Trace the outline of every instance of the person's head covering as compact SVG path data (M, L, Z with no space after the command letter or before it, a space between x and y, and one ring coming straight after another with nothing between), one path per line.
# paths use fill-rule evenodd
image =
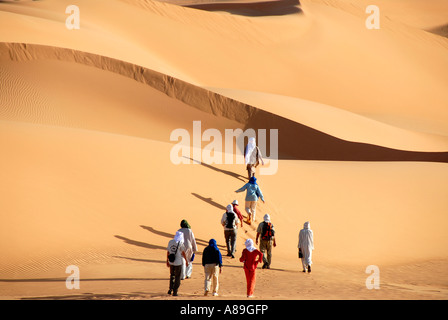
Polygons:
M209 246L217 250L219 250L217 246L217 243L215 239L210 239L209 242Z
M250 252L254 251L256 248L254 247L254 243L252 239L247 239L245 242L246 249Z
M238 205L238 200L235 200L231 203L234 205Z
M246 164L248 164L252 161L250 159L253 151L256 147L256 142L254 137L250 137L246 148L245 159Z
M177 231L175 235L174 240L177 242L184 242L184 233L180 231Z
M210 248L216 252L218 257L218 263L220 268L222 265L222 257L221 253L218 248L217 245L216 240L214 239L210 239L209 242L209 246L205 249Z
M226 208L227 212L231 212L234 213L233 208L233 207L230 203L229 206L228 204Z
M265 214L263 220L264 218L264 222L270 222L270 215L269 214Z
M304 229L310 229L310 222L308 221L304 223Z
M188 220L183 219L185 220L182 220L180 224L181 228L186 228L191 229L191 227L187 221Z
M257 179L253 176L249 179L249 183L253 184L257 184Z

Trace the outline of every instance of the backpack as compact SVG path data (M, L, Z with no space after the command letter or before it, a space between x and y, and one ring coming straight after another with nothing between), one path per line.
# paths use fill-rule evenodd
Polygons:
M226 212L227 214L226 224L226 228L230 228L233 229L234 227L233 223L235 219L235 214L233 213Z
M175 261L176 255L177 252L180 244L180 242L178 242L178 244L174 253L170 253L168 257L169 262L173 263Z
M267 222L263 222L263 225L261 237L262 240L272 240L270 239L274 236L274 232L272 229L272 224L271 222L265 223Z

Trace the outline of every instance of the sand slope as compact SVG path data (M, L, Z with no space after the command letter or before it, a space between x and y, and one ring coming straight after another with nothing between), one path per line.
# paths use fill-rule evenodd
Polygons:
M167 299L167 275L165 247L183 219L190 221L201 251L210 238L215 238L225 254L223 234L219 221L225 206L236 198L244 204L244 195L233 192L246 182L244 166L236 164L173 164L169 156L174 145L169 134L179 127L192 133L193 120L201 120L202 129L280 128L280 161L276 175L258 176L267 204L259 204L258 221L269 212L278 232L272 270L259 270L256 292L257 299L447 299L446 271L448 238L447 143L446 85L447 39L425 31L432 26L417 15L423 10L408 9L420 24L400 19L405 12L393 14L398 7L383 5L389 17L379 32L363 29L362 3L354 7L350 1L310 1L244 5L195 5L196 9L151 1L80 1L82 29L70 31L65 28L65 8L70 2L49 0L36 2L0 3L0 147L4 155L0 160L0 253L0 298L63 299ZM244 275L239 261L225 258L219 299L246 299ZM296 250L298 233L304 221L311 221L316 243L313 273L301 274ZM194 278L182 282L180 299L202 299L203 274L199 254L194 263ZM79 265L82 281L80 290L70 291L65 288L66 266ZM365 268L371 264L381 267L381 290L367 290ZM255 227L244 224L238 235L238 256L247 237L255 238ZM438 3L424 11L435 15L433 23L443 24Z
M301 4L302 12L274 17L252 17L194 10L152 1L96 1L94 5L88 1L79 1L79 7L87 6L81 22L87 27L73 32L65 28L65 9L70 2L49 0L41 3L2 4L2 26L18 25L14 33L2 35L2 41L42 44L75 49L112 57L146 67L198 85L258 91L296 97L326 104L367 115L379 120L406 128L433 133L446 134L446 93L444 89L448 80L445 72L448 62L446 57L447 39L409 26L383 20L383 28L374 31L365 29L365 14L357 15L324 3L306 2ZM133 18L123 28L119 22L125 13ZM357 94L340 94L349 90Z
M148 85L205 112L235 120L248 128L268 130L280 128L278 149L281 158L315 160L339 160L392 161L403 160L410 161L448 161L446 140L443 136L412 132L382 124L351 113L307 101L280 96L249 92L212 88L211 91L145 68L118 60L77 51L44 46L4 43L0 52L5 61L30 61L44 59L53 59L69 62L75 62L114 72ZM331 122L321 122L323 112ZM300 141L290 138L301 137ZM367 133L359 133L360 129Z

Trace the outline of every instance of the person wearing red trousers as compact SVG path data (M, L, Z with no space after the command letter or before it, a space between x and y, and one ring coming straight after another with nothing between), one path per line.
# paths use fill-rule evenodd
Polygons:
M239 220L240 220L241 224L241 229L243 226L243 221L244 219L241 213L237 207L238 205L238 200L235 200L232 202L233 210L237 215Z
M240 262L244 262L244 269L246 277L247 285L247 297L249 298L253 297L256 280L256 271L258 263L262 262L263 254L259 250L254 247L254 243L252 239L247 239L245 243L246 248L244 249L240 258Z

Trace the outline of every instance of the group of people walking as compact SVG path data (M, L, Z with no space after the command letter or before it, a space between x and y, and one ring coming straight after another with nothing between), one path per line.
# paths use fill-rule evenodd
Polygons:
M265 214L262 222L257 225L255 244L260 246L256 248L252 239L247 239L239 261L243 263L247 286L247 297L253 297L256 280L256 270L259 263L263 262L262 269L270 269L272 258L272 249L277 246L275 235L275 229L269 214ZM186 220L182 220L180 226L173 239L169 241L167 249L167 265L170 269L170 278L168 294L177 295L181 280L191 277L193 269L192 263L198 250L195 238L190 226ZM245 204L245 210L248 216L246 222L250 225L256 222L256 210L258 198L264 203L264 197L255 177L255 170L260 162L264 164L260 151L255 142L255 138L250 138L245 150L245 161L248 174L249 182L236 191L237 193L246 191ZM205 273L204 292L205 297L210 293L214 296L218 296L219 282L219 276L222 271L222 256L215 239L210 239L207 247L202 252L202 264ZM244 218L238 208L238 201L234 200L231 204L227 205L226 212L222 215L221 222L223 227L228 257L235 258L238 226L243 227ZM299 231L298 254L302 262L303 272L311 272L312 252L314 248L313 235L309 222L305 222L303 229Z

